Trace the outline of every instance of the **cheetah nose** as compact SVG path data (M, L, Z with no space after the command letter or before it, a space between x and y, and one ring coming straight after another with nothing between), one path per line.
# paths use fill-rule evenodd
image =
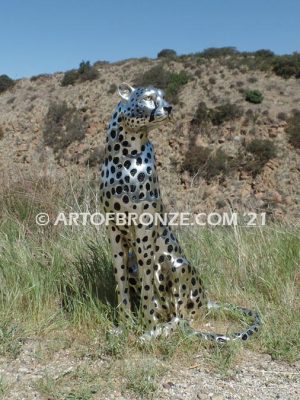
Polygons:
M166 107L163 107L164 111L166 111L169 115L171 113L172 107L170 106Z

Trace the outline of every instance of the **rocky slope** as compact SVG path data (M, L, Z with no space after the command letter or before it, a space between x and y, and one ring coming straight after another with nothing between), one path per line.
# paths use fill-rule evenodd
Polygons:
M287 119L300 103L300 80L295 78L283 79L271 73L243 68L230 68L220 60L210 60L200 63L193 57L166 61L164 67L168 71L185 71L191 79L181 87L178 95L179 101L174 107L173 120L166 125L152 132L151 137L156 149L161 183L165 202L170 210L200 212L224 211L231 209L241 212L256 211L265 212L274 219L300 220L300 151L290 143L286 132ZM82 179L96 179L98 174L98 164L101 160L107 122L115 105L119 101L114 85L124 81L132 83L142 74L163 60L132 59L113 64L96 63L95 67L99 73L98 79L62 87L63 73L20 80L10 89L0 95L0 166L3 180L9 178L17 180L27 175L49 176L55 179L75 174ZM71 127L76 134L59 149L47 144L45 130L49 128L49 105L65 102L77 118ZM199 103L203 101L208 109L213 109L228 101L242 108L242 114L217 125L210 123L192 123ZM249 143L255 139L266 139L272 142L276 148L276 153L261 164L258 173L249 168L254 157L246 150ZM196 157L203 150L224 156L226 161L210 157L199 161L199 168L193 169L187 167L190 152ZM245 91L249 89L257 89L263 93L264 98L261 104L251 104L245 100ZM214 160L221 165L215 172L209 173L215 166ZM76 136L79 123L83 134ZM202 168L206 169L206 174L202 174Z

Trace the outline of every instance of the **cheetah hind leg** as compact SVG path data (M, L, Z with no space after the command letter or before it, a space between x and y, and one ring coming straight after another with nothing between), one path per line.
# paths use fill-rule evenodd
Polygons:
M168 322L158 324L152 329L144 333L140 338L140 342L146 342L152 339L164 336L167 337L178 328L182 329L186 334L198 337L204 340L213 341L221 343L238 340L246 341L251 336L258 331L262 323L259 313L246 308L230 304L222 304L211 301L208 301L206 306L208 310L223 310L238 313L244 316L253 318L252 324L248 326L246 330L242 330L238 332L227 334L229 335L206 332L200 332L193 329L186 320L178 317L174 317ZM130 273L137 275L138 271L138 267L135 255L133 252L129 252ZM134 292L137 296L139 292L138 287L131 285Z

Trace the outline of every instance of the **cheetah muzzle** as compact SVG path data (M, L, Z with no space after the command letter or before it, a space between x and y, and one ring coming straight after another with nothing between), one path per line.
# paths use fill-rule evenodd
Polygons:
M229 305L220 305L207 300L202 282L195 269L186 258L169 224L137 224L129 222L120 226L114 218L110 223L107 229L113 256L114 270L117 286L119 318L120 322L130 319L137 308L146 332L142 337L143 339L167 335L179 326L183 326L191 334L205 339L223 342L238 339L247 340L259 327L261 323L258 313L241 307ZM148 138L149 130L166 121L170 115L172 108L165 99L163 91L153 87L141 88L133 88L127 84L121 84L118 89L121 99L114 112L108 127L105 156L101 172L101 203L106 213L133 213L139 216L144 213L152 215L164 212L158 180L153 146ZM214 308L223 308L237 311L251 318L252 322L245 330L227 335L194 331L188 323L199 313L201 307Z

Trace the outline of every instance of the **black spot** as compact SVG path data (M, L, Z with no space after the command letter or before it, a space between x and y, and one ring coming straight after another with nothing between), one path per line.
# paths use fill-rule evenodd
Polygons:
M127 169L129 169L131 165L131 162L128 160L126 160L124 164L124 167Z
M117 203L114 203L114 209L116 210L120 210L121 207L119 203L115 202Z
M142 173L139 173L137 178L139 182L143 182L145 178L145 174L141 172Z

